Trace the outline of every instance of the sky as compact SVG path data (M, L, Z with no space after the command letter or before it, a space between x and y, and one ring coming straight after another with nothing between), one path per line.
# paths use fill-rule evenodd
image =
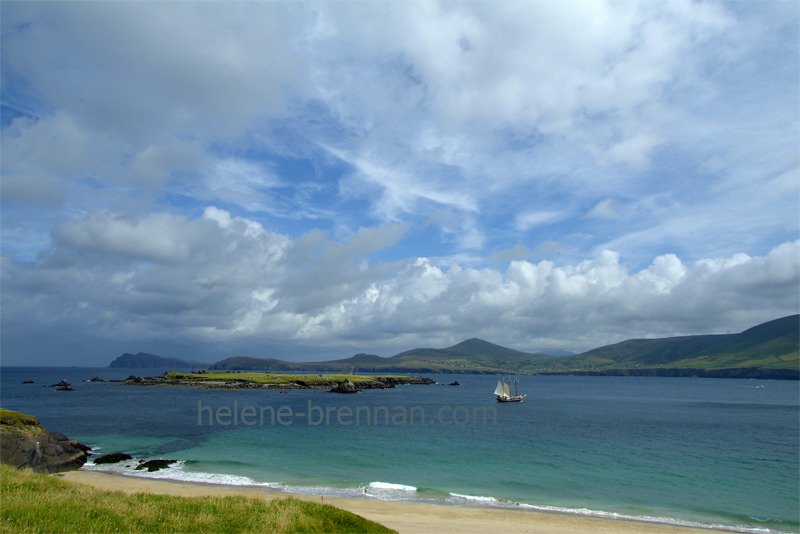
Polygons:
M388 356L416 347L446 347L474 337L522 351L568 350L578 352L627 339L735 332L800 311L800 100L799 3L786 0L755 2L548 0L480 2L191 2L1 2L2 105L1 364L103 366L126 351L212 362L236 355L302 361L337 359L363 352Z

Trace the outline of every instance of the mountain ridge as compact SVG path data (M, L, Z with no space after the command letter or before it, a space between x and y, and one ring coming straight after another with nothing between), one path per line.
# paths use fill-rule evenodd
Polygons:
M630 339L569 356L555 356L514 350L477 338L472 338L442 349L430 348L411 349L389 357L361 353L348 358L318 362L288 362L272 358L232 357L208 365L210 370L321 371L402 372L427 373L487 373L510 372L522 374L610 374L668 376L720 376L764 378L800 378L800 315L793 315L760 324L736 334L715 334L646 339ZM203 367L207 364L177 360ZM162 357L160 367L164 367L163 360L176 360Z

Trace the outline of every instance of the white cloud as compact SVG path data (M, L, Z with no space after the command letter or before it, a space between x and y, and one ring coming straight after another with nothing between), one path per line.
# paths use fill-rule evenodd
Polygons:
M270 189L283 186L281 180L270 171L257 163L237 158L225 158L216 161L212 170L208 171L203 182L199 187L193 188L193 195L199 198L204 198L210 201L220 201L239 206L249 211L272 211L271 203L268 193Z
M95 252L124 255L136 260L167 262L177 262L188 259L189 249L180 232L182 217L177 218L164 214L155 214L138 221L126 220L114 214L100 213L87 220L65 224L54 229L54 236L76 251Z
M619 162L626 163L638 168L644 167L649 162L652 149L659 144L658 138L647 134L637 134L634 136L623 140L612 145L606 152L605 158L615 163Z
M618 216L617 209L617 203L614 199L608 198L601 201L596 205L587 213L587 217L603 219L613 219Z
M388 265L367 260L372 254L394 244L407 230L400 225L362 228L345 242L334 241L316 231L294 241L266 230L257 223L210 206L198 220L157 213L140 220L128 220L117 214L105 213L57 228L55 246L38 265L3 261L3 308L16 310L6 324L11 337L45 325L54 332L73 330L88 338L105 339L222 343L253 348L264 342L289 341L343 351L360 344L398 349L455 342L474 336L524 349L557 339L562 347L580 350L629 337L702 333L741 329L797 310L800 285L800 242L781 244L764 257L736 256L704 259L688 267L674 254L656 257L648 268L631 273L616 252L606 250L589 260L559 266L551 261L512 260L505 272L455 263L439 264L425 257ZM397 348L399 340L411 345Z
M530 212L518 214L515 226L517 230L523 231L527 231L535 227L551 223L563 219L569 215L565 212L553 211L538 211L536 212Z

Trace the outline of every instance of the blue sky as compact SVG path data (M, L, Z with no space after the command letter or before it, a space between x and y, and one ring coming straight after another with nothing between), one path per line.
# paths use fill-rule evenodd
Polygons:
M2 356L4 365L104 365L122 352L143 352L213 361L235 355L301 360L343 358L362 351L387 356L417 346L445 347L474 336L527 352L555 348L580 351L629 338L732 332L796 312L800 306L798 42L800 11L796 2L533 1L529 2L2 2Z

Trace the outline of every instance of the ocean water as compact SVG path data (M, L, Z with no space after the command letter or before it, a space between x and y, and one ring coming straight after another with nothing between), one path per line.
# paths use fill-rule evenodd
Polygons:
M181 460L169 469L151 473L133 470L136 461L109 466L86 466L130 475L241 485L321 495L416 501L445 505L507 507L643 520L747 532L800 532L800 384L796 381L673 378L520 376L520 389L528 395L523 403L496 403L492 394L498 377L475 375L429 375L443 384L458 380L462 386L406 386L342 396L319 390L247 390L229 391L82 382L94 376L122 379L131 374L160 374L163 370L64 368L2 368L2 407L36 415L43 425L94 447L97 453L127 451L139 459L164 458ZM78 391L60 392L44 387L64 378Z

